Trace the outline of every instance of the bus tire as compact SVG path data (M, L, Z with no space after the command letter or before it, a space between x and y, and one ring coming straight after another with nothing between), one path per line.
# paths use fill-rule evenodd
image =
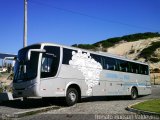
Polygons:
M72 106L77 103L78 99L78 93L76 89L74 88L70 88L67 90L66 99L66 105L68 106Z
M23 97L23 101L27 101L29 99L27 97Z
M134 100L138 97L138 92L136 88L134 86L131 90L131 94L130 97L133 101Z

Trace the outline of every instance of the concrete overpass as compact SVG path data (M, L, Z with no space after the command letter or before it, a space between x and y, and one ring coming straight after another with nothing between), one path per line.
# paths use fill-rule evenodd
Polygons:
M18 55L5 53L0 53L0 59L3 59L7 57L16 57Z
M2 67L0 71L3 71L4 64L5 60L14 60L10 58L12 58L18 56L14 54L2 53L0 53L1 66L0 64L1 68ZM13 62L12 65L14 65Z

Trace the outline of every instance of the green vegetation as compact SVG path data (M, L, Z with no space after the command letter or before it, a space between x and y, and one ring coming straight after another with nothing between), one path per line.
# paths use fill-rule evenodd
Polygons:
M160 34L156 32L157 33L147 32L145 33L140 33L128 35L120 37L110 38L99 42L95 43L95 45L100 44L102 44L102 46L108 48L106 47L111 47L118 43L122 41L130 42L137 41L141 39L144 39L156 37L160 37Z
M2 93L3 92L3 88L0 87L0 93Z
M137 41L141 39L146 39L156 37L160 37L160 33L156 32L155 33L149 32L145 32L147 33L139 33L135 34L127 35L120 37L111 38L97 42L93 44L75 44L71 46L84 49L94 50L93 51L97 50L101 45L102 49L100 50L107 50L104 48L108 48L113 46L118 43L123 42L130 42ZM137 59L140 58L144 58L147 60L145 61L150 61L154 63L156 63L160 61L160 57L159 59L158 57L154 55L155 50L158 48L160 48L160 41L159 41L152 43L150 46L142 50L137 58ZM134 53L135 51L133 50L129 52L131 53L130 54Z
M0 93L5 92L3 91L12 92L12 90L11 86L6 86L8 85L1 84L0 87Z
M90 44L75 44L71 46L76 47L84 49L95 49L95 46Z
M158 68L156 68L151 71L154 73L160 73L160 69Z
M136 41L140 39L144 39L156 37L160 37L160 34L157 32L153 33L151 32L148 32L144 33L139 33L135 34L127 35L120 37L111 38L104 40L101 41L93 44L76 44L72 45L72 46L85 49L94 49L94 50L101 45L105 48L111 47L118 43L122 41L131 42Z
M1 93L5 91L12 92L12 86L7 84L6 83L1 81L1 79L12 80L13 80L14 74L12 73L2 72L4 73L0 73L0 93Z
M140 110L152 112L160 113L160 99L153 99L155 100L151 100L143 102L133 106L131 107L139 110Z
M160 58L151 58L151 55L153 55L156 49L159 48L160 48L160 41L156 41L158 42L154 42L151 44L152 45L142 50L139 56L140 57L142 57L153 62L159 62L160 60Z

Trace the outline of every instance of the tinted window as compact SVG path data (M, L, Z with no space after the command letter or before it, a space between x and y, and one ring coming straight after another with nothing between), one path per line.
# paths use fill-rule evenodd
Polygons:
M91 56L94 60L98 62L103 66L103 64L102 57L99 55L91 54Z
M135 63L131 63L131 72L133 73L137 73L138 75L139 71L139 64Z
M116 59L107 57L104 57L103 61L104 59L104 69L111 70L116 70Z
M143 74L142 67L142 65L139 65L139 71L138 72L139 74Z
M59 63L60 59L60 48L58 47L49 46L45 46L44 48L46 51L46 53L43 53L41 64L41 77L43 78L47 77L51 77L55 76L58 70Z
M28 53L29 48L30 49L40 49L40 45L31 45L33 46L29 46L20 50L19 50L15 66L14 67L14 81L12 82L19 82L19 80L21 81L25 81L33 79L37 76L38 61L39 57L39 53L35 52L31 52L31 56L29 57L31 57L29 61L26 60L26 57Z
M128 61L121 60L117 60L117 64L118 68L116 68L120 71L125 72L129 72L129 68Z
M71 61L72 55L73 50L74 51L78 52L75 50L63 48L63 59L62 64L69 64L70 59Z
M90 53L92 54L90 54L93 59L98 62L103 66L103 69L109 70L120 71L125 72L129 72L139 74L148 74L148 66L139 64L137 63L121 60L109 57L102 56L94 54ZM63 51L63 62L61 63L65 64L69 64L69 62L72 58L72 53L73 51L77 52L76 50L68 49L64 48ZM83 52L81 53L85 53L87 52Z
M149 73L148 68L149 67L145 65L141 65L141 74L142 74L148 75Z

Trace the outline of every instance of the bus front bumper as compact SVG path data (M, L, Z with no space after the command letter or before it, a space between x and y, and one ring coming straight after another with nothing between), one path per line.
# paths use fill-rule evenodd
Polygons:
M32 84L32 85L25 87L18 87L15 85L14 84L13 91L13 97L36 97L37 95L36 88L37 90L36 84Z

